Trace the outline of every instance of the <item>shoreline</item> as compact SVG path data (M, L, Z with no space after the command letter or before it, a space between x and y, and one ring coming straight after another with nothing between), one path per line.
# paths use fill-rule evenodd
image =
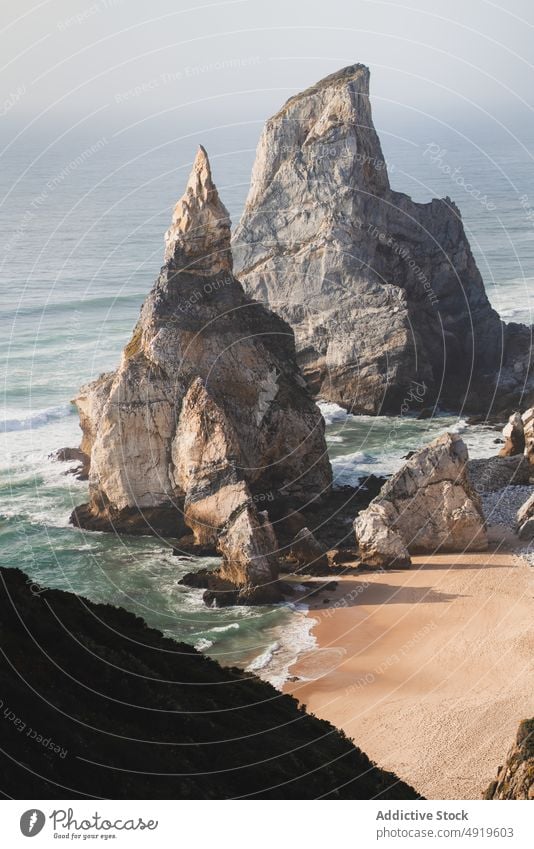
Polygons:
M465 554L441 554L414 557L412 569L337 576L338 585L325 606L321 597L309 599L309 616L316 620L310 632L318 644L314 650L299 655L282 690L296 697L309 711L340 728L384 768L392 770L429 799L480 799L494 777L498 766L503 763L520 721L534 715L534 696L529 678L534 648L532 568L522 557L516 538L502 526L492 526L488 552Z

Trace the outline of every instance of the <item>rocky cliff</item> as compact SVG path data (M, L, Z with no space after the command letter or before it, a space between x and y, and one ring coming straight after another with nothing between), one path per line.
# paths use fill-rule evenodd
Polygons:
M396 776L375 766L364 754L330 724L307 714L293 698L237 668L223 668L187 645L166 638L132 614L109 605L95 604L74 594L41 588L16 569L0 569L0 770L3 794L15 799L100 798L122 799L335 798L417 799L417 793Z
M534 799L534 720L530 719L520 723L516 739L508 754L505 764L499 768L497 777L485 793L485 799L499 799L530 800Z
M172 224L165 237L165 264L142 308L140 318L116 371L83 388L76 399L83 435L82 448L90 457L89 485L90 503L74 511L73 522L88 528L163 532L178 537L189 527L198 546L221 545L227 577L248 592L257 584L268 585L276 578L276 542L267 515L259 512L256 503L285 500L294 505L307 503L327 493L331 483L331 469L326 450L323 420L297 367L293 333L287 323L247 296L232 272L229 217L214 185L206 152L200 148L185 193L175 208Z
M416 396L427 405L437 399L448 406L485 412L511 407L523 395L534 398L530 329L517 325L504 325L491 307L467 239L458 208L449 198L419 204L391 188L380 142L373 124L369 95L369 70L356 64L331 75L290 100L266 124L259 144L245 211L234 237L234 255L239 276L248 292L286 319L295 331L300 364L314 392L357 413L397 413Z

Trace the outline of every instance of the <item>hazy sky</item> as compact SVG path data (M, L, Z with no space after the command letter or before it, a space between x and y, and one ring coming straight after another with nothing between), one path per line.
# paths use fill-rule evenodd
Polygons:
M75 125L125 127L138 121L149 132L152 125L166 119L193 129L200 123L238 122L267 117L290 95L340 67L359 61L371 66L373 107L377 124L411 125L423 119L453 125L466 124L493 127L512 124L526 135L532 130L532 108L534 97L534 6L530 0L446 0L268 0L230 0L223 2L184 0L43 0L1 0L1 31L2 93L0 112L8 136L25 127L21 140L52 126L57 133Z

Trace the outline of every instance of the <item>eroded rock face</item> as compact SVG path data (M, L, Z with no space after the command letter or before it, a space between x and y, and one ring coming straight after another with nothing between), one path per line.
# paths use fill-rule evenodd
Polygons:
M173 478L179 488L186 494L184 506L186 523L193 532L197 545L217 544L219 533L235 510L250 499L251 495L246 482L239 474L235 461L239 455L239 446L237 434L222 410L210 396L202 380L198 377L191 385L184 399L171 451L174 468Z
M530 800L534 799L534 720L530 719L520 723L515 742L508 754L505 764L499 768L497 778L490 786L486 792L485 799L501 799Z
M505 443L499 454L500 457L511 457L516 455L523 454L531 472L534 465L534 407L531 407L522 414L519 412L515 412L511 415L507 424L504 428L502 433L505 439Z
M522 417L519 412L515 412L510 416L507 424L502 431L505 443L499 454L500 457L508 457L523 454L525 450L525 437Z
M528 408L522 416L523 429L524 435L524 444L525 442L524 453L532 467L534 464L534 408Z
M219 547L223 557L223 565L219 576L240 588L239 600L247 604L280 601L281 593L275 582L278 576L278 544L266 511L258 511L250 501L242 504L230 518L219 540Z
M298 564L298 571L305 571L307 568L311 574L323 574L329 569L329 563L326 549L316 538L309 528L303 527L296 535L292 542L290 552L292 557Z
M83 388L75 402L80 412L84 451L90 455L90 503L75 511L73 521L87 527L121 527L127 518L129 531L135 516L145 533L158 528L158 512L164 516L163 531L168 534L172 515L178 537L188 524L200 546L216 544L224 531L225 568L248 593L260 575L270 583L275 545L256 509L255 498L290 499L292 503L306 503L328 493L332 478L324 437L324 422L297 367L293 333L285 322L247 296L231 272L230 221L214 185L206 152L200 149L184 197L178 202L166 240L166 263L141 310L141 316L117 370ZM143 521L150 514L152 529Z
M360 556L365 565L375 568L403 568L412 564L408 548L400 531L396 530L396 523L398 516L396 509L389 501L382 503L372 503L367 510L356 519L354 526Z
M284 317L295 330L299 360L310 386L319 395L357 413L399 412L404 404L420 409L439 397L446 405L490 412L492 405L504 409L513 405L521 393L534 398L530 329L517 325L504 325L490 305L463 227L459 210L449 198L419 204L391 189L380 142L373 125L369 95L369 70L361 64L340 70L289 100L267 123L259 144L245 210L234 237L234 256L239 275L247 291Z
M465 445L458 435L444 434L413 455L400 471L389 480L367 509L357 516L354 527L362 561L369 566L387 568L409 565L410 554L443 551L477 551L487 549L487 535L480 501L468 478L467 469L468 453Z

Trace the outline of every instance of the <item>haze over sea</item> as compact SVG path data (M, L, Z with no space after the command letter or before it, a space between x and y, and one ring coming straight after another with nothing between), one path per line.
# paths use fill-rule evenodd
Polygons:
M23 568L35 581L129 608L169 635L192 643L225 663L251 664L275 683L281 683L297 650L311 646L310 621L288 607L254 609L208 610L202 605L201 592L178 586L179 575L191 570L191 561L174 557L165 540L83 532L67 525L72 508L86 499L86 485L65 474L65 467L48 459L51 450L80 443L77 418L69 402L81 384L114 367L137 319L140 306L162 264L164 232L170 221L172 207L182 192L199 141L207 147L220 193L236 224L246 196L260 123L253 122L182 137L154 147L136 133L68 134L62 140L13 143L2 156L0 226L3 237L0 342L2 366L2 453L0 463L0 564ZM516 141L486 138L482 147L459 133L403 138L379 128L392 186L421 201L449 195L459 207L492 303L505 320L532 323L534 284L534 173L527 151ZM354 483L364 472L389 473L399 467L403 455L446 429L461 431L474 457L495 452L495 429L466 426L462 416L443 413L432 421L347 416L332 404L323 407L337 483Z

